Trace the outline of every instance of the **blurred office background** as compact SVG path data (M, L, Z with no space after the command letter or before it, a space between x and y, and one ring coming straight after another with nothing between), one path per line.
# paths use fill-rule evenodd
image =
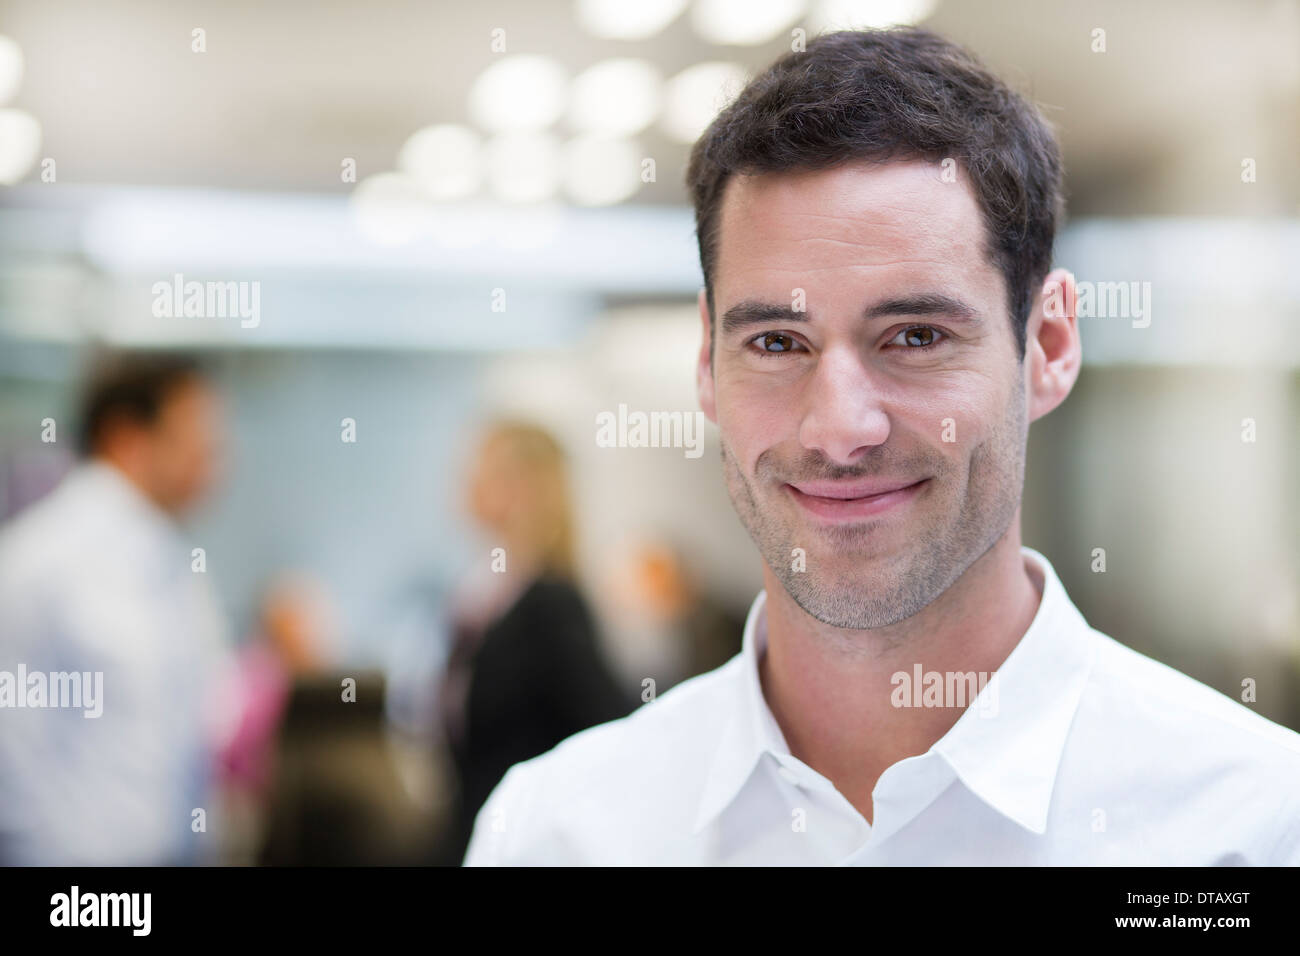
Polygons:
M570 456L580 572L612 670L633 700L650 677L660 692L709 664L677 612L684 602L723 622L741 619L760 581L758 558L726 499L711 430L697 459L675 449L597 447L596 414L627 408L693 413L699 270L682 172L690 143L737 84L790 47L793 28L914 21L961 41L1046 108L1065 149L1070 216L1055 257L1083 282L1151 283L1149 316L1081 318L1086 366L1070 401L1031 429L1024 540L1046 554L1094 627L1235 697L1255 678L1258 713L1300 729L1300 162L1300 4L1290 0L1230 3L902 2L495 0L488 2L53 2L0 1L0 417L0 515L11 515L48 491L72 462L66 441L41 442L42 419L71 423L75 384L90 343L197 349L213 361L229 405L233 451L227 482L190 525L238 637L256 630L267 583L291 570L328 595L335 666L373 676L385 705L351 733L346 769L386 787L372 848L339 858L398 861L410 835L441 826L450 784L422 732L448 644L446 605L459 577L495 547L465 516L463 484L480 428L499 415L524 416L550 429ZM155 317L154 283L184 280L260 283L259 319ZM276 840L272 862L308 859L289 806L254 825L255 840ZM284 730L282 768L318 762L299 718ZM228 858L251 863L269 854L240 844ZM342 420L355 420L356 442L340 440Z

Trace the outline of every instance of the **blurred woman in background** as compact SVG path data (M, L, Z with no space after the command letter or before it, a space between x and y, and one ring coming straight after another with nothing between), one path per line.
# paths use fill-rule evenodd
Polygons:
M468 481L468 509L490 538L492 549L477 560L453 602L452 644L440 695L441 726L461 783L454 827L439 847L436 863L460 865L477 813L510 766L543 753L578 731L628 714L634 705L632 695L619 688L603 656L592 615L574 580L574 533L564 453L549 432L526 422L502 421L490 426L480 444Z

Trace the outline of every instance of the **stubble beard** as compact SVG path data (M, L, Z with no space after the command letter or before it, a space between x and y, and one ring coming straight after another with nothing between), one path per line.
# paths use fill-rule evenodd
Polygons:
M878 446L860 463L850 468L833 466L819 455L792 463L779 461L770 449L760 454L753 477L743 473L722 436L720 447L727 487L734 507L771 571L798 606L817 621L837 628L868 629L887 627L917 614L943 593L1002 538L1015 516L1022 494L1027 423L1021 383L996 427L971 451L964 470L956 460L929 451L901 457L886 445ZM897 522L897 516L826 527L799 513L783 483L817 478L838 479L872 476L930 476L918 499L904 504L907 527L887 531L900 544L883 553L878 542L884 522ZM804 570L798 570L797 549L803 549Z

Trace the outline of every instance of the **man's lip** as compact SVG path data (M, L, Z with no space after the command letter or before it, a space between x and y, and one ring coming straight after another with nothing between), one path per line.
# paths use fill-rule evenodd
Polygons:
M791 487L808 496L836 500L848 500L867 499L911 487L925 480L873 479L858 479L850 481L812 481L788 483Z
M783 485L795 502L807 513L820 520L834 523L862 521L879 518L914 500L928 482L928 478L905 484L897 480L859 480L852 482L805 482ZM821 494L807 492L804 488L813 489Z

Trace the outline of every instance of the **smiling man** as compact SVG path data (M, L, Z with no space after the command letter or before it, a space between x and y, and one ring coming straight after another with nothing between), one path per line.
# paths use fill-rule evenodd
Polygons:
M583 732L509 772L479 815L467 864L1300 864L1300 736L1090 628L1069 600L1048 559L1020 543L1020 509L1028 426L1066 399L1079 372L1081 351L1069 272L1050 268L1062 202L1059 148L1040 114L958 47L922 29L827 34L775 63L720 114L694 148L689 171L704 278L698 386L703 411L718 427L724 476L732 501L764 560L764 587L749 612L742 653L721 668L680 685L628 717Z

